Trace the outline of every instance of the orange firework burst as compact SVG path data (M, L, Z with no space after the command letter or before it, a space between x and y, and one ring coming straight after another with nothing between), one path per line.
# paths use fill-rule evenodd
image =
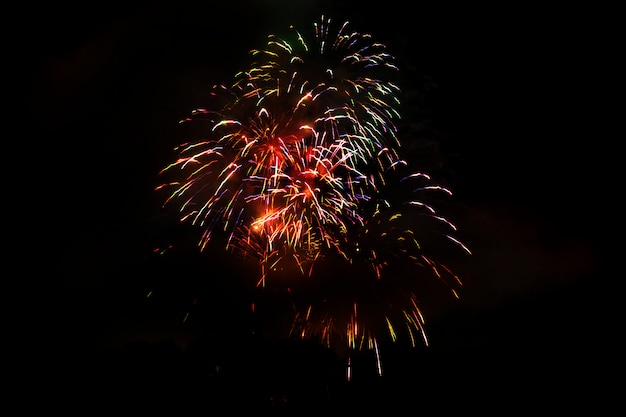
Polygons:
M292 333L302 337L319 337L330 345L338 338L352 349L367 347L377 350L379 333L396 340L402 328L414 345L419 338L427 343L419 295L422 280L416 270L423 270L443 281L456 297L460 281L453 272L431 255L422 238L440 226L445 230L438 234L469 253L468 249L453 235L455 227L421 198L428 192L451 193L446 189L431 183L428 174L419 173L400 174L409 166L399 155L400 144L397 127L400 89L393 80L398 69L384 45L372 41L371 35L350 30L347 21L335 30L328 18L313 24L312 42L294 28L286 38L270 35L264 48L252 50L250 66L236 74L230 86L215 86L211 94L222 102L213 109L197 109L183 122L203 125L202 137L177 147L177 159L160 172L167 180L160 188L171 190L165 204L178 204L182 221L188 221L202 229L199 245L203 251L210 242L224 243L225 249L256 258L261 270L257 285L266 286L273 276L291 300L294 311ZM413 183L408 199L399 203L390 197L389 183L398 177L400 185Z

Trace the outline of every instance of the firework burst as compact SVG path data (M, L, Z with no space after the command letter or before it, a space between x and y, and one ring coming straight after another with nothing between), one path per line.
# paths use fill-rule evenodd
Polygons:
M380 328L395 341L400 321L412 340L426 340L416 283L422 281L415 270L423 268L446 283L456 297L460 282L451 270L430 256L422 239L424 235L443 226L442 236L469 252L453 235L455 227L420 197L429 192L449 194L447 189L430 183L428 174L411 173L398 177L409 165L398 154L399 89L394 80L398 69L384 45L372 41L371 35L350 30L348 21L336 28L324 17L313 25L311 40L292 27L288 37L269 36L264 48L252 50L250 66L235 75L232 84L215 86L210 93L217 103L212 107L194 110L182 123L202 126L202 137L177 147L177 159L159 173L167 180L159 187L170 191L165 203L178 205L181 221L189 221L203 231L198 244L203 251L209 243L223 244L226 249L257 260L261 270L256 285L266 286L271 277L280 276L294 308L293 335L320 337L330 345L337 336L351 348L376 348ZM399 184L412 184L408 200L398 203L389 197L390 181L399 177ZM411 274L399 270L411 264Z

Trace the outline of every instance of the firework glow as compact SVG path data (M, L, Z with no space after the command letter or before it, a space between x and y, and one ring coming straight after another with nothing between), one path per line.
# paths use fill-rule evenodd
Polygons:
M455 235L456 227L436 210L434 203L451 195L450 190L432 182L430 174L414 171L401 156L398 123L400 119L400 89L397 83L398 66L384 44L375 42L369 34L351 30L348 22L338 25L323 16L306 34L292 27L285 37L270 35L262 48L252 50L250 66L235 74L231 84L215 85L210 92L211 106L196 109L180 123L193 138L176 148L176 159L159 173L163 183L156 189L166 193L165 206L176 206L180 220L195 225L200 232L199 251L215 245L257 263L259 274L253 278L256 289L279 288L289 301L292 315L288 333L301 338L317 337L327 345L340 345L349 349L372 349L377 357L381 338L394 341L403 336L413 345L427 342L422 300L432 280L458 298L462 283L450 267L440 261L442 248L448 243L464 252L471 252Z

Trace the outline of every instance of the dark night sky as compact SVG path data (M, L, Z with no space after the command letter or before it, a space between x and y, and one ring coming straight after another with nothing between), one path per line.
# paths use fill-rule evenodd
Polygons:
M226 81L246 62L248 50L262 45L266 34L286 31L291 23L304 29L322 14L352 21L353 29L372 33L396 55L404 75L402 89L414 94L428 81L427 95L408 94L407 111L424 104L435 132L428 148L434 159L432 169L456 192L451 216L474 253L461 267L466 290L459 303L446 307L434 317L430 336L433 349L405 354L404 368L394 363L382 399L404 397L418 388L429 394L445 391L452 397L464 394L474 402L459 409L495 407L493 397L530 406L546 399L556 408L584 395L588 406L599 407L609 394L596 378L613 366L610 353L618 336L611 324L618 309L614 302L616 279L605 265L614 216L608 197L612 178L611 149L615 138L606 134L610 114L600 97L607 86L611 28L599 11L548 9L525 4L495 7L418 5L393 0L374 6L374 2L261 1L248 5L231 1L219 6L174 2L170 5L84 7L49 5L27 24L40 35L29 45L26 131L33 135L43 162L42 182L50 185L39 198L47 200L38 215L37 260L46 267L44 311L32 323L39 349L62 357L60 368L74 379L67 390L78 390L96 401L107 397L84 388L106 376L144 385L148 378L137 376L163 361L156 351L131 353L137 343L172 340L184 347L207 328L179 325L180 314L200 276L227 268L203 266L196 255L181 256L170 264L151 265L148 252L178 230L160 224L159 200L153 191L158 170L171 159L170 149L177 143L177 121L199 104L211 84ZM169 274L180 282L164 284L172 302L149 307L144 296L152 275L166 278ZM222 349L239 349L249 355L254 349L238 342L236 330L210 322ZM127 346L125 361L137 354L135 365L114 367L116 376L104 365L116 362L114 346ZM220 311L237 312L236 291L228 287L227 307ZM168 356L169 376L189 378ZM281 363L280 350L263 346ZM308 362L305 352L294 360ZM373 384L359 388L371 394ZM348 394L358 398L357 387Z

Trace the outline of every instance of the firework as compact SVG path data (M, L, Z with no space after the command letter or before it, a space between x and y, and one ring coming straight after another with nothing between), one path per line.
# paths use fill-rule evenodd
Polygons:
M384 45L372 41L371 35L350 30L348 21L336 27L323 16L307 37L293 27L286 37L269 36L263 48L251 50L251 63L227 85L215 85L211 92L214 106L195 110L182 123L200 128L201 137L177 147L177 159L160 172L167 179L160 188L168 190L167 205L177 204L181 220L190 222L201 230L200 251L213 243L257 261L260 268L257 285L265 288L273 278L284 287L295 311L291 334L320 337L329 344L338 336L351 348L367 347L376 349L380 328L395 341L400 321L413 341L421 339L427 343L417 290L418 272L399 273L399 268L410 264L412 270L423 269L445 282L455 296L460 282L451 270L430 256L421 237L442 226L442 236L469 252L453 235L455 228L421 197L427 192L449 194L449 190L430 183L427 173L404 173L409 165L400 158L398 132L400 90L394 81L398 69ZM390 181L398 179L398 184L412 186L407 201L392 200Z

